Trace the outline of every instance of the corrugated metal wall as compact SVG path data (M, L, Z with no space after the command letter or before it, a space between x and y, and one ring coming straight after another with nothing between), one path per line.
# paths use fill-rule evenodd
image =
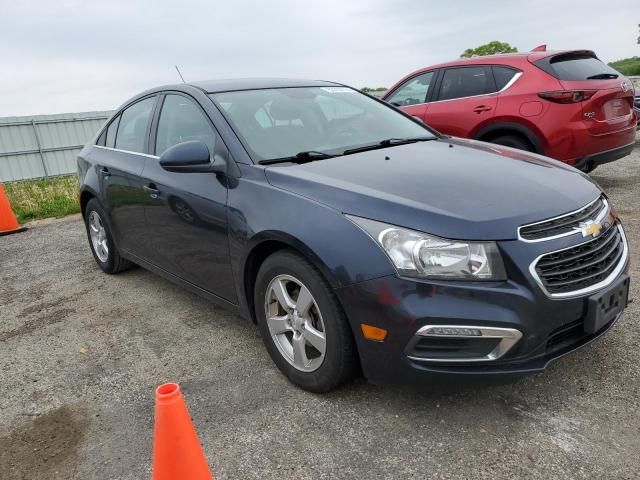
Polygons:
M110 111L89 112L23 117L8 117L0 118L0 182L7 182L25 179L37 178L75 173L77 169L76 156L84 144L90 141L111 114Z

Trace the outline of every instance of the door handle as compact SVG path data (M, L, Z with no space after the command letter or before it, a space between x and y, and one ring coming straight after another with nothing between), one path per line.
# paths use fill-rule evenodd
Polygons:
M100 170L101 175L102 173L103 178L106 178L111 176L111 174L108 169L109 168L103 167Z
M491 106L482 105L475 107L473 110L474 112L479 114L480 113L492 110L492 108Z
M149 195L152 198L157 198L160 194L161 193L159 189L157 189L155 184L151 183L150 184L144 185L143 188Z

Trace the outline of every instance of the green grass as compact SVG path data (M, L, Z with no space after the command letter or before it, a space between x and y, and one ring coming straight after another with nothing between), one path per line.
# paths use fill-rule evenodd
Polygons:
M54 217L60 217L79 212L78 193L78 184L76 176L62 176L48 179L31 180L5 184L4 188L13 210L21 223L33 220Z
M624 59L609 63L609 65L620 72L624 75L640 75L640 57L633 57Z

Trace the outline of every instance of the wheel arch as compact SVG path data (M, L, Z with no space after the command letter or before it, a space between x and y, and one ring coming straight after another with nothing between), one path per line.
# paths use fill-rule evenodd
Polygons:
M241 284L242 292L241 298L246 302L248 317L256 324L254 301L254 290L256 277L262 263L272 254L281 250L291 250L307 259L316 268L333 289L337 287L338 283L328 266L321 260L317 254L303 242L287 233L275 231L268 231L261 233L254 238L243 263Z
M482 128L471 137L476 140L487 141L489 142L493 139L505 135L517 135L527 140L533 147L536 154L544 154L544 145L539 134L529 127L512 121L502 121L500 122L492 123Z
M89 201L93 198L98 198L97 193L88 187L84 187L79 194L80 213L84 219L86 207Z

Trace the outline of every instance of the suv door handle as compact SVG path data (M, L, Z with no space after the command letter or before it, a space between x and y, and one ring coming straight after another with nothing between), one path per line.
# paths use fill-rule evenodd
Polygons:
M480 113L492 110L492 108L491 106L482 105L475 107L473 110L474 112L479 114Z
M103 167L100 168L100 173L102 174L103 178L107 178L107 177L111 176L111 174L108 169L109 168Z
M143 189L148 193L151 198L157 198L160 194L161 193L159 189L157 189L155 184L154 183L150 183L148 184L143 186Z

